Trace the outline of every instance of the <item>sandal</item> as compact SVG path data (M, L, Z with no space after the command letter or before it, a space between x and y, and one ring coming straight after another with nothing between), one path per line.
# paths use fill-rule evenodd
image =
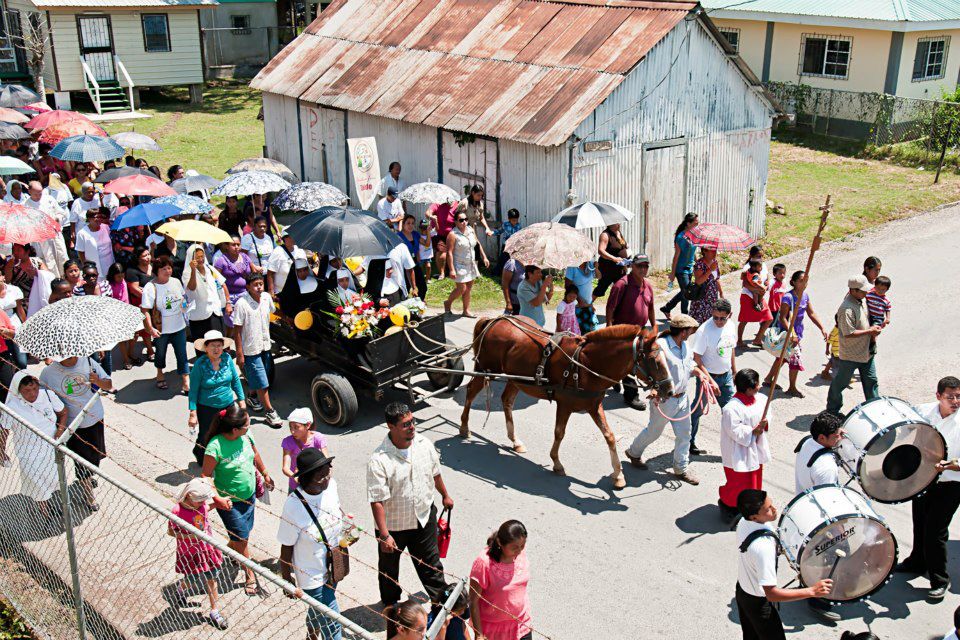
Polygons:
M156 380L155 385L157 389L162 390L166 390L169 388L167 382L164 380Z
M246 581L244 587L244 593L249 596L253 596L258 595L259 591L259 585L255 579Z
M127 370L131 370L133 368L133 364L130 362L125 362L123 365L123 369Z

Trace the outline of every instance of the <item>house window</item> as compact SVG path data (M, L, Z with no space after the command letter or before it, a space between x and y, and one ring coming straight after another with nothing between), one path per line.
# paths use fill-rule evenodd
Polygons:
M142 14L142 25L144 40L145 51L150 52L167 52L171 51L171 47L168 17L166 14Z
M740 29L720 28L719 31L725 37L728 42L736 52L739 52Z
M0 46L0 70L5 71L16 71L16 61L15 39L19 36L20 30L20 16L19 11L15 9L0 12ZM9 65L13 65L11 69Z
M800 54L800 75L816 76L839 79L847 79L849 71L851 52L852 38L840 36L832 36L804 34Z
M252 33L251 28L251 15L230 15L231 23L231 33L235 35L249 35Z
M945 70L949 46L949 36L929 38L922 38L918 40L912 75L912 80L916 82L921 81L941 79L945 77Z

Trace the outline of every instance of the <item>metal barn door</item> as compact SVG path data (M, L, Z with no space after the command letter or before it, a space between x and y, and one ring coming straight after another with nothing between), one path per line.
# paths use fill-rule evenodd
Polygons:
M474 141L459 145L452 132L443 131L443 174L441 181L455 190L464 198L466 188L476 185L483 186L485 193L485 207L492 221L497 219L498 208L497 195L499 178L498 169L498 148L496 140L477 137Z
M673 233L685 214L686 174L686 144L684 140L645 144L642 162L642 185L646 247L653 269L669 268L673 254Z
M113 56L113 44L110 18L106 16L77 16L80 50L81 56L91 70L94 77L97 81L115 81L115 74Z

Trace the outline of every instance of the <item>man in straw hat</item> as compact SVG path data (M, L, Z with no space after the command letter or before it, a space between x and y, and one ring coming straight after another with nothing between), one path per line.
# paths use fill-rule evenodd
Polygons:
M699 484L699 479L688 470L690 453L691 425L690 417L691 409L688 393L688 383L691 377L697 377L703 385L710 385L716 393L720 393L716 383L695 366L692 349L685 342L700 326L695 319L684 313L671 318L668 331L656 340L665 357L675 394L667 398L654 397L648 425L636 438L626 451L626 455L631 465L641 469L647 469L647 464L641 459L645 449L660 437L667 423L671 422L675 435L673 458L674 463L673 472L678 478L693 485Z

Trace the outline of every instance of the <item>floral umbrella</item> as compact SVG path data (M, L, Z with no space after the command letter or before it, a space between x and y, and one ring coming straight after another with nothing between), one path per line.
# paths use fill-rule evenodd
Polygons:
M55 360L61 360L71 357L85 357L99 351L110 349L119 342L130 339L143 328L143 314L137 307L108 296L79 296L62 299L45 307L32 316L18 329L14 340L21 349L39 359L51 358Z
M702 223L685 233L686 237L694 246L715 248L719 251L736 251L746 249L755 244L755 240L745 231L733 225L716 223Z
M214 211L214 206L200 198L186 194L178 194L171 196L165 196L156 198L150 202L160 204L169 204L179 208L182 214L202 214Z
M458 192L446 185L432 182L423 182L411 186L403 190L399 195L399 199L415 204L429 204L454 202L460 200Z
M346 195L334 186L320 182L303 182L292 186L279 194L277 198L271 203L282 211L313 211L325 206L335 206L344 204L347 199Z
M82 135L95 136L106 138L107 134L102 128L88 120L70 120L51 125L44 129L38 137L38 141L42 143L56 144L65 139ZM122 156L122 153L113 158Z
M0 208L0 242L10 244L18 244L25 245L32 242L41 242L55 238L61 231L61 225L49 214L40 210L13 203L1 203Z
M51 156L67 161L82 162L101 161L119 158L124 155L124 149L110 138L94 135L78 135L62 139L50 151ZM46 134L58 126L47 128L41 135L41 138Z
M17 110L10 108L0 107L0 121L21 125L29 121L30 118Z
M78 112L66 110L54 110L41 113L30 119L24 127L36 131L45 129L48 127L55 125L79 120L88 123L93 124L88 117Z
M590 238L572 227L565 224L550 222L541 222L522 229L511 236L503 248L513 258L525 265L535 265L542 268L563 269L593 260L596 254L596 245Z
M216 188L212 191L212 195L231 196L243 196L283 191L291 186L289 182L275 174L263 171L246 171L230 175Z
M169 186L157 178L140 175L134 175L120 178L119 178L108 183L103 190L106 193L113 193L131 196L169 196L176 195L176 192Z
M274 173L290 183L295 183L299 181L295 174L284 164L269 158L248 158L238 162L226 172L229 175L245 172L254 171L260 171Z
M17 84L7 84L0 87L0 107L5 107L12 108L25 106L41 100L40 96L35 92Z

